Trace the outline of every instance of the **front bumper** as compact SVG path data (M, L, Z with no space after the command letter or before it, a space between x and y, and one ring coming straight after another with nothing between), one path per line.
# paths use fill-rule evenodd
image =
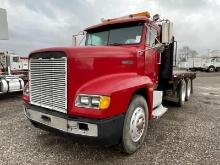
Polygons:
M68 115L63 113L36 106L28 104L25 104L24 108L25 116L31 121L33 125L41 129L42 129L53 132L59 132L64 134L73 135L73 136L82 138L86 140L87 139L98 142L100 144L107 146L113 145L119 143L121 138L124 120L124 115L122 114L115 117L100 120L94 119L85 118L68 116Z

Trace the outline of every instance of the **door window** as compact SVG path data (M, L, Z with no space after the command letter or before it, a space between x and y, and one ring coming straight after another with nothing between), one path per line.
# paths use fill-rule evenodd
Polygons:
M213 58L212 57L211 62L215 62L215 58Z
M19 62L19 57L13 57L13 62Z
M146 42L147 46L152 47L157 43L157 39L156 41L157 35L157 30L152 27L148 26L147 31L147 37L145 38L147 38Z

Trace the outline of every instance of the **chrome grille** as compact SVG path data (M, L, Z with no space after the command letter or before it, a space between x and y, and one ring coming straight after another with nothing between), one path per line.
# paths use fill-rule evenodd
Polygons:
M67 62L66 57L63 57L58 59L54 58L48 59L30 59L30 102L31 104L39 106L58 111L66 113L67 111L67 98L66 100L67 92Z

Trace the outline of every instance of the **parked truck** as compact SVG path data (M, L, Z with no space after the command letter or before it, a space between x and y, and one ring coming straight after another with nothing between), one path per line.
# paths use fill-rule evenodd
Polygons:
M103 20L100 24L86 28L83 33L86 34L85 46L72 48L60 47L43 49L31 52L29 56L29 82L26 86L23 93L24 109L25 115L35 127L51 131L56 131L71 135L88 139L95 139L99 144L112 145L120 143L122 144L124 152L130 154L136 151L143 143L147 132L149 120L160 117L168 110L162 104L163 100L170 100L181 106L189 99L193 89L193 80L197 74L189 72L176 70L173 66L173 62L176 42L172 33L172 22L168 20L161 20L157 14L151 20L149 12L143 12L113 19Z
M11 75L10 70L9 68L4 68L1 62L0 61L0 65L2 66L2 69L0 69L0 95L3 94L15 92L22 92L24 88L24 82L22 78L17 75Z
M0 68L0 72L6 71L4 72L10 72L11 75L16 75L21 78L26 82L27 82L28 78L28 58L23 56L8 53L0 52L0 64L1 62Z
M183 61L179 63L179 67L182 68L194 71L200 70L201 71L205 71L212 72L220 70L220 57L193 57L189 58L185 61Z
M220 57L209 57L211 58L206 58L204 61L203 65L202 66L203 70L209 71L210 72L219 71L220 69Z

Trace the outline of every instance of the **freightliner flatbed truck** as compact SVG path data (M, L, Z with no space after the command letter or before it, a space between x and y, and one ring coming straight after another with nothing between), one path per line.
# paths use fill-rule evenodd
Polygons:
M32 52L29 56L29 82L25 87L23 95L25 115L31 122L35 126L42 129L61 132L64 134L69 134L79 137L85 137L89 139L95 139L100 144L111 145L120 144L125 152L129 154L133 153L143 144L147 131L149 120L162 116L167 110L162 104L163 100L170 100L181 106L189 99L193 88L193 80L196 76L195 73L179 71L173 70L173 63L175 48L175 43L172 31L172 23L168 20L161 20L157 14L151 20L149 12L144 12L113 19L104 20L99 24L85 29L86 37L85 46L81 47L68 48L60 47L44 49ZM76 40L74 37L74 44Z

